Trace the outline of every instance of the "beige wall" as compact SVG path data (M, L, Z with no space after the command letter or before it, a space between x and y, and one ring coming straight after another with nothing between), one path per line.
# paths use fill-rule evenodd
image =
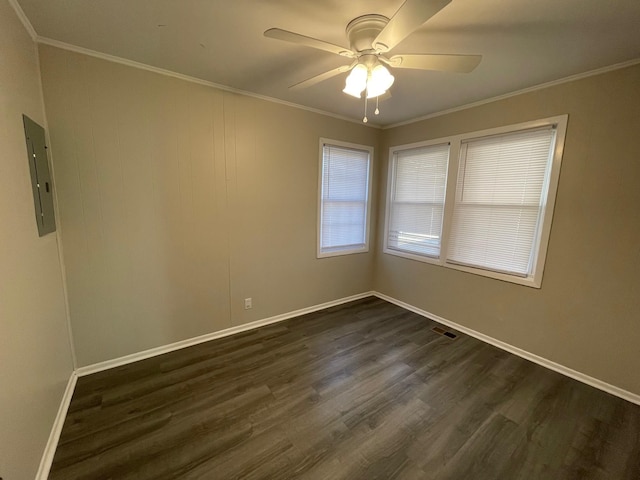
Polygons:
M373 286L379 291L533 353L639 394L640 378L634 373L640 366L639 285L638 281L640 222L634 211L640 203L640 153L633 137L639 127L638 66L564 84L401 127L383 131L42 45L41 60L58 187L72 323L80 365L86 365L369 290ZM322 136L377 146L384 161L377 166L378 198L385 198L387 153L389 146L564 114L570 114L567 140L542 290L534 289L383 254L366 254L317 260L315 254L318 138ZM376 209L378 239L382 238L384 208ZM244 311L243 298L253 297L254 309Z
M432 313L640 395L640 189L640 72L640 65L513 97L481 106L384 131L381 144L381 174L379 178L379 198L386 198L388 148L392 146L569 113L569 121L555 210L542 288L536 289L384 254L378 249L374 289ZM380 208L378 225L379 245L383 236L384 208Z
M62 225L71 318L79 366L86 365L371 290L374 253L316 259L318 140L323 137L377 146L378 131L353 123L180 80L48 46L40 46L46 108L50 126ZM243 310L245 297L253 298L253 310Z
M66 385L73 368L67 327L61 269L58 254L56 234L38 237L22 121L23 112L43 126L44 118L39 78L36 47L6 0L0 0L0 327L0 475L7 480L21 480L34 478Z
M62 227L72 321L81 366L366 291L372 288L571 368L640 394L640 246L640 160L640 147L635 138L640 127L640 65L381 132L352 123L143 71L42 45L41 58ZM325 137L382 147L374 181L378 186L378 198L386 198L386 154L390 146L546 117L569 112L569 126L543 286L537 290L380 253L315 259L318 137ZM14 480L33 478L72 367L56 234L38 238L21 120L22 112L44 125L36 48L6 0L0 0L0 223L0 476ZM378 239L382 238L384 208L376 210ZM244 311L243 298L253 297L254 309Z

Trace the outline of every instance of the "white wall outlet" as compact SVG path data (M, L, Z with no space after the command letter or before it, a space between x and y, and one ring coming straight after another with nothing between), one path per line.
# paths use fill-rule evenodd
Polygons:
M252 307L252 298L246 298L244 301L244 308L247 309L251 309Z

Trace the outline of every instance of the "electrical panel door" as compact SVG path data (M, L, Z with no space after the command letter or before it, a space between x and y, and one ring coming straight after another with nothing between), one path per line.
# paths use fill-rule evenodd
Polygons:
M39 236L43 236L56 230L55 218L53 202L53 187L49 167L44 129L25 115L23 115L23 119L30 172L31 176L36 218L38 228Z

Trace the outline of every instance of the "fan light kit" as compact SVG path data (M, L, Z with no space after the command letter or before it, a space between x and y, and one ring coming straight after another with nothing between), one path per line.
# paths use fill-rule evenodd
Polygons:
M362 93L366 88L366 98L377 97L385 93L394 82L394 78L384 66L379 64L372 68L368 68L365 64L360 63L353 68L346 80L346 84L343 92L348 94L357 98L361 98Z
M361 98L364 91L365 111L363 122L367 123L367 99L376 98L376 104L381 96L387 94L395 79L387 67L403 69L413 69L465 73L471 72L481 61L481 55L438 54L408 54L386 55L399 43L453 0L406 0L391 19L381 15L371 14L358 17L347 24L346 33L351 48L344 47L278 28L273 28L263 32L266 37L281 40L322 50L352 59L352 63L330 70L293 85L288 88L296 89L309 87L340 74L350 72L346 79L343 92L357 98ZM375 114L379 113L377 105Z

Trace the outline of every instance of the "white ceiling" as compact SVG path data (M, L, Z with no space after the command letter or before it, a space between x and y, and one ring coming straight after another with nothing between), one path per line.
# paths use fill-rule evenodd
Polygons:
M376 13L391 17L404 0L18 0L39 36L158 67L212 82L357 119L362 117L364 102L343 94L344 74L304 90L290 91L287 86L349 62L332 54L263 37L263 32L274 26L348 47L344 29L351 19L367 13ZM394 69L396 81L391 89L392 97L381 103L381 115L370 120L377 125L388 125L607 66L640 58L640 0L454 0L390 53L450 53L483 54L483 61L473 73L461 74Z

